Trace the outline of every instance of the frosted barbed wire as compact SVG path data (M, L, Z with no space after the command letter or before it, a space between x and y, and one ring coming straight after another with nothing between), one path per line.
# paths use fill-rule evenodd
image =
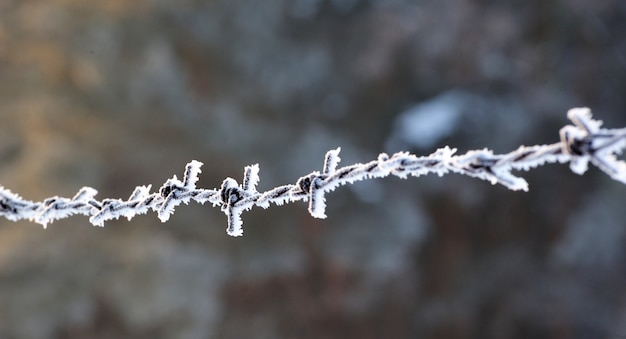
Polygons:
M527 170L548 163L569 163L572 171L581 175L585 173L590 162L614 179L626 184L626 163L616 158L626 146L626 129L603 129L601 121L593 120L589 108L575 108L568 111L567 117L575 124L563 127L560 131L560 142L547 145L525 146L506 154L494 154L490 149L473 150L461 155L455 155L456 149L444 147L427 156L417 156L403 151L390 156L382 152L377 159L364 164L359 163L338 168L340 148L327 151L322 171L315 171L301 177L293 184L276 187L264 192L258 192L256 188L259 181L259 168L257 164L245 167L241 186L234 178L226 178L219 189L205 189L195 187L203 163L194 160L187 164L182 181L175 176L165 182L156 193L150 193L151 185L136 187L127 200L117 199L95 200L97 190L84 186L73 198L52 197L40 202L28 201L0 185L0 215L12 221L27 219L46 226L53 221L77 214L89 216L89 221L95 226L103 226L105 221L122 217L129 219L153 210L162 222L166 222L180 203L188 204L192 200L202 204L209 202L214 206L219 206L228 218L227 233L232 236L243 236L241 214L255 206L268 208L272 202L277 205L299 201L308 201L310 214L317 218L326 218L325 194L340 186L362 180L385 177L391 175L405 179L409 176L417 177L432 173L442 176L450 172L462 174L503 185L512 190L528 190L528 184L524 179L510 173L514 170Z

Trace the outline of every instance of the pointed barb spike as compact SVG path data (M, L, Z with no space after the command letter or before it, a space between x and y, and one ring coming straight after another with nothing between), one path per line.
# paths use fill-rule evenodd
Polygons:
M337 166L341 159L340 159L339 155L341 148L342 147L338 147L337 149L331 150L326 153L324 164L323 171L322 173L327 174L333 174L335 171Z
M203 163L196 160L193 160L187 164L185 168L185 172L183 178L183 186L189 189L194 189L196 184L199 179L198 177L201 172L201 167Z
M168 221L171 215L174 211L176 206L180 203L180 200L176 198L174 194L170 194L165 200L160 208L157 213L158 217L161 221L161 222L165 222Z
M571 159L570 163L570 167L571 171L579 175L583 175L588 169L588 166L589 158L585 156L581 156L579 157L575 157Z
M256 187L260 179L259 176L259 168L258 164L253 164L255 165L246 166L244 171L243 188L245 192L252 193L256 193Z
M243 230L242 225L243 223L241 219L241 212L237 209L230 207L226 212L228 219L227 234L234 237L238 237L243 235Z
M602 124L602 121L593 119L591 111L588 107L571 108L567 114L568 118L578 127L584 130L588 134L592 134L597 132L600 128Z
M320 187L319 188L321 179L317 178L311 183L310 191L309 212L313 217L322 219L326 218L325 210L326 208L325 198L325 194L324 190Z

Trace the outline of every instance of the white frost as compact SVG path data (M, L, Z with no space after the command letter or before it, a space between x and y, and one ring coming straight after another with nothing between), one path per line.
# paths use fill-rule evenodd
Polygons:
M156 193L150 193L152 185L136 187L128 200L114 199L95 200L96 190L85 186L72 198L52 197L40 202L28 201L0 186L0 216L13 221L24 219L33 220L45 226L55 220L78 214L90 216L90 222L97 226L103 226L105 221L122 217L130 219L151 209L157 212L161 221L167 221L177 205L194 200L200 203L210 202L215 206L219 206L228 218L227 234L240 237L243 233L241 214L255 206L266 208L272 203L279 205L299 201L309 202L309 212L315 218L325 218L326 194L345 184L392 175L402 178L431 174L443 175L452 172L503 185L511 190L527 190L528 184L524 179L513 174L513 170L526 170L549 163L569 163L574 173L583 174L590 163L614 179L626 184L626 162L617 158L626 146L626 129L602 129L600 121L593 120L589 109L571 109L568 116L574 124L560 130L561 141L548 145L524 146L505 154L496 154L487 149L469 151L465 154L455 155L456 149L444 147L427 156L418 156L405 152L398 152L391 155L381 153L376 160L337 168L339 161L339 148L327 152L322 172L314 171L299 178L295 183L272 188L264 192L257 192L256 187L259 181L257 164L245 167L242 186L233 178L226 178L219 189L196 188L201 163L195 160L187 164L182 182L175 175L164 183ZM420 108L414 115L412 124L430 115L419 111L428 106L438 112L439 120L435 117L430 133L425 142L442 135L443 128L434 126L450 119L449 123L454 125L458 114L449 106L441 106L441 101ZM375 194L366 193L372 201L376 200Z

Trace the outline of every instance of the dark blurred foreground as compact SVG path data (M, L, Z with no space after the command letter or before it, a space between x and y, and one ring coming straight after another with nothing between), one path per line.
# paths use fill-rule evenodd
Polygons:
M99 189L99 197L127 197L136 185L153 184L154 190L194 158L205 163L199 186L217 188L228 175L240 181L244 165L260 163L261 190L293 182L301 175L321 168L325 151L341 146L342 165L373 160L381 151L426 154L447 144L462 151L486 146L500 153L525 145L556 142L568 108L588 105L607 127L626 127L626 3L620 0L583 1L387 0L157 1L3 0L0 11L0 184L30 199L39 200L52 195L71 196L84 184ZM626 188L593 168L581 178L564 166L552 165L523 174L530 182L530 193L516 192L458 175L402 180L394 178L359 183L328 195L328 220L311 219L302 203L244 213L244 238L227 237L225 216L217 209L195 204L179 207L169 223L161 224L154 213L93 228L82 216L56 222L44 230L32 223L0 220L0 338L621 338L626 336ZM422 110L430 127L418 124L406 133L399 117Z

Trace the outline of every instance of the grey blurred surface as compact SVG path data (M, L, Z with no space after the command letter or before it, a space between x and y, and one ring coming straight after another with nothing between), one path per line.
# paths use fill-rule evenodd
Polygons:
M100 197L127 197L138 184L157 187L174 174L181 176L186 163L194 158L204 163L200 187L218 187L225 176L240 179L245 165L260 163L260 190L295 181L299 176L321 168L325 151L342 146L342 165L373 160L379 152L406 150L423 155L447 144L462 151L487 147L503 153L518 146L556 142L568 108L588 105L608 127L626 127L626 3L620 0L585 1L385 0L159 1L5 0L0 2L0 184L28 199L39 200L52 195L71 196L84 185L96 188ZM244 238L227 237L225 216L217 209L195 204L179 207L168 223L162 224L154 214L93 227L81 216L55 222L45 230L34 224L0 220L0 338L619 338L626 335L626 242L625 187L593 169L580 178L563 166L551 165L524 174L530 184L530 193L514 192L469 178L454 175L403 180L393 178L359 183L328 194L328 220L310 218L303 203L244 213ZM454 124L413 144L403 136L402 115L421 107L435 111L445 101L449 112L429 119Z

